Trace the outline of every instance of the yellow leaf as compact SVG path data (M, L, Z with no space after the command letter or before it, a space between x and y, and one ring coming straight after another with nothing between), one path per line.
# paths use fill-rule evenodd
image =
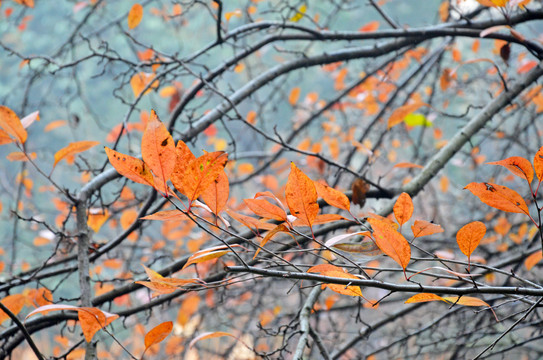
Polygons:
M302 19L307 10L307 6L308 5L304 4L300 6L295 15L290 18L289 20L293 22L297 22Z

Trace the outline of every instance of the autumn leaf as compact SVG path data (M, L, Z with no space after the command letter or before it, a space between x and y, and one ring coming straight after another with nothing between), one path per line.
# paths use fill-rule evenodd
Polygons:
M182 177L176 180L180 182L184 193L191 203L199 197L218 177L223 170L228 160L228 155L222 151L205 154L202 156L191 161L186 168ZM171 176L178 176L178 173L175 173Z
M27 315L25 319L36 314L41 313L58 310L68 310L77 311L79 319L86 341L90 343L95 333L106 326L119 317L119 315L108 313L97 308L85 307L78 307L70 305L54 304L40 306Z
M15 141L8 133L0 128L0 145L2 145L10 143Z
M173 138L164 125L159 119L155 111L151 109L151 117L143 134L141 149L143 161L151 170L159 182L164 185L164 189L168 189L166 183L170 178L175 166L177 158Z
M138 3L137 3L133 5L128 14L127 20L129 29L133 29L138 26L142 19L143 15L143 6Z
M192 340L189 344L189 349L193 347L194 346L196 342L206 339L227 336L237 339L235 336L229 333L225 332L207 332L201 334Z
M120 175L122 175L131 180L138 183L154 187L154 181L153 176L148 166L141 160L131 156L120 153L105 146L106 153L110 162Z
M289 19L289 21L296 22L297 22L302 19L307 10L307 6L304 2L304 4L302 4L296 12L296 14Z
M90 208L87 220L87 224L96 234L109 217L109 212L107 208L106 209L98 208Z
M15 315L16 315L21 311L25 304L25 297L20 294L12 294L14 295L9 295L3 298L0 302L7 308ZM1 310L0 311L0 324L9 319L9 315Z
M155 74L151 73L139 72L141 73L134 74L131 79L130 82L131 87L136 98L140 95L145 88L149 85L149 87L144 93L144 95L148 93L153 89L158 88L159 84L159 80L154 80Z
M287 215L283 209L263 199L244 199L243 201L247 206L254 214L266 219L271 219L279 221L287 221Z
M446 300L440 296L430 293L420 293L410 297L410 298L405 301L405 303L418 303L423 302L438 301L442 301L446 302Z
M379 257L383 254L382 250L378 247L374 241L368 239L359 243L337 243L331 246L332 249L338 252L344 256L359 264L364 264Z
M523 198L516 192L504 186L490 183L478 183L472 182L463 189L468 189L484 203L497 209L508 212L521 213L529 214L528 208Z
M525 259L524 264L528 271L530 270L538 263L543 259L543 254L541 250L538 251L530 255Z
M189 164L196 158L187 145L183 141L179 140L177 144L175 149L176 157L176 163L173 171L170 177L171 182L177 190L183 194L186 194L181 181L184 178L186 170Z
M54 160L53 168L62 160L65 158L87 150L101 143L97 141L80 141L71 143L67 146L56 152L54 157L55 161Z
M316 218L314 220L312 224L313 225L325 224L327 223L344 220L349 221L350 220L338 214L318 214ZM291 225L298 227L299 226L305 226L305 227L309 226L303 221L299 219L294 220Z
M33 152L29 154L19 151L15 152L12 152L6 156L6 159L10 161L27 161L31 159L33 160L36 159L37 155L35 152Z
M540 182L543 181L543 145L537 152L534 157L534 164L535 172L537 177Z
M289 95L289 99L288 100L290 105L293 106L297 103L300 95L300 88L298 87L296 87L292 89Z
M393 112L388 120L387 127L389 129L404 121L405 117L410 114L414 112L423 106L429 106L422 102L416 102L410 104L404 105L398 108Z
M271 230L277 226L275 224L263 222L255 218L241 214L235 212L230 209L225 210L229 216L236 220L250 229L263 230Z
M0 106L0 128L12 138L19 142L19 143L24 144L27 138L27 133L22 124L19 118L14 111L5 106Z
M155 297L162 294L169 294L174 292L178 290L178 287L167 284L161 282L143 281L135 281L135 283L144 286L153 291L152 297Z
M396 262L405 270L411 258L411 250L408 242L399 232L386 222L375 218L369 218L368 221L372 227L373 231L373 237L377 245L382 251Z
M462 253L468 257L468 270L470 265L470 258L472 253L477 247L484 236L486 232L486 226L482 222L478 221L474 221L465 225L457 232L456 236L457 242Z
M164 221L173 220L183 220L188 219L186 214L185 214L179 210L165 210L163 211L159 211L155 213L142 217L139 219L152 220Z
M347 196L341 192L331 187L324 183L325 184L315 181L312 183L314 183L318 196L322 198L326 203L337 208L345 210L350 211L350 202Z
M394 165L394 168L425 168L421 165L408 162L402 162L400 163L396 163L398 164Z
M411 227L413 234L414 238L425 236L433 235L434 234L444 232L443 228L439 225L434 223L423 220L415 220L415 224Z
M145 336L144 341L145 347L144 354L148 348L163 341L171 332L173 329L173 324L172 320L167 322L164 322L155 327L148 332Z
M352 191L352 200L353 204L360 205L358 206L362 207L365 205L366 199L366 195L369 190L370 185L367 182L360 178L356 178L353 182L351 187Z
M226 174L223 170L217 178L213 181L211 185L205 189L201 195L201 198L214 214L218 215L226 205L229 195L229 181Z
M348 273L342 268L329 264L321 264L312 267L307 270L307 272L312 273L318 273L324 276L331 277L351 279L355 280L359 280L359 278L352 274ZM331 284L327 283L322 286L328 288L333 291L343 295L363 297L360 287L354 285L348 286L340 284Z
M258 248L254 255L253 260L257 256L261 249L269 240L278 233L280 232L284 232L288 234L294 239L294 236L291 234L289 229L283 224L280 224L268 232L260 244L260 248Z
M488 164L495 165L499 165L505 167L514 174L526 180L530 183L532 182L534 174L533 168L531 164L528 160L518 156L514 156L500 161L485 163Z
M291 169L286 186L285 195L288 207L292 215L293 215L302 221L302 223L311 227L313 222L317 216L319 209L317 201L317 192L313 183L302 171L298 169L294 163L291 163Z
M230 248L236 247L240 247L240 245L234 244L229 247L222 245L198 251L191 255L185 264L182 269L184 269L190 265L199 263L219 258L228 253L231 252Z
M400 226L407 222L411 217L413 213L414 208L411 197L406 192L402 192L398 198L393 208L394 215Z

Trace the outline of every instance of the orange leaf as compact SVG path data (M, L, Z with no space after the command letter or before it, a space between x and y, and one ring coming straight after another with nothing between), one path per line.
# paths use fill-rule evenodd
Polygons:
M492 162L488 162L487 164L495 165L499 165L505 167L514 174L520 177L526 179L530 183L532 182L534 174L533 168L530 162L522 157L514 156L500 161Z
M312 267L306 271L319 273L324 276L342 278L352 279L359 280L359 278L354 275L348 273L342 268L329 264L321 264ZM340 284L322 284L329 288L333 291L345 295L352 296L356 296L363 297L361 290L359 286L348 286Z
M396 168L423 168L423 166L421 165L416 164L408 162L400 162L402 163L398 163L393 167Z
M490 206L506 212L523 213L529 215L528 207L522 197L516 192L504 186L490 183L478 183L472 182L463 189L468 189L484 203Z
M444 297L442 298L451 303L456 304L467 306L483 306L490 307L490 305L484 301L480 299L473 297L467 296L463 296L459 298L458 296L452 296L448 297Z
M331 222L343 220L348 220L346 221L350 220L338 214L318 214L314 221L313 220L313 225L330 223ZM309 226L299 219L297 219L291 224L294 226Z
M232 337L236 339L237 339L235 336L229 333L225 332L208 332L201 334L192 340L189 344L189 349L193 347L195 343L201 340L219 337L228 336Z
M363 297L360 287L354 285L348 286L340 284L326 284L326 287L335 292L341 294L351 296L356 296ZM352 279L359 280L359 278L354 275L340 271L327 271L320 274L331 277Z
M176 157L175 146L171 135L163 124L159 119L155 111L151 109L151 117L147 124L146 128L143 134L141 148L143 161L147 164L159 182L164 184L164 189L168 189L166 183L174 169L176 162Z
M526 266L527 270L531 270L537 263L543 259L543 255L542 251L538 251L528 256L525 260L524 265Z
M317 202L317 192L313 183L302 171L298 169L294 163L291 163L291 169L286 186L285 193L287 204L292 215L293 215L302 221L302 223L311 227L313 222L317 216L319 210L319 206Z
M12 110L5 106L0 106L0 126L9 136L17 141L22 144L26 141L27 137L27 133L22 124L18 116Z
M222 250L209 252L208 250L202 250L195 253L191 256L189 258L186 263L183 267L183 269L193 264L196 264L204 262L211 260L216 259L225 255L230 252L232 252L228 249L224 250Z
M182 181L180 181L184 178L186 170L189 164L197 157L193 154L188 147L183 141L179 140L176 147L175 151L176 155L176 162L171 178L172 183L177 190L182 193L186 194L183 188Z
M155 187L154 186L154 180L149 168L143 161L134 157L120 153L105 146L105 151L112 166L116 169L118 173L135 182Z
M290 231L284 224L280 224L268 232L260 244L260 247L262 247L274 236L279 232L283 232L288 233L294 240L294 237L291 233L290 235ZM253 260L257 256L261 249L262 248L258 248L254 255Z
M328 204L337 208L349 211L350 209L350 202L346 195L339 191L331 187L325 183L324 184L319 182L314 181L314 183L318 196L322 198Z
M201 195L202 199L215 215L218 215L221 210L225 207L228 200L229 194L229 181L226 174L223 170L219 175L206 190L205 189Z
M27 155L27 154L23 152L18 151L16 152L12 152L6 156L6 159L10 161L27 161L30 159L36 159L37 155L35 152L31 152L33 153Z
M373 231L373 237L380 249L395 261L405 270L411 258L411 252L409 244L405 238L399 232L386 222L375 218L369 218L367 221L371 224Z
M60 127L67 125L67 121L65 120L58 120L54 121L45 126L44 131L44 132L48 132Z
M535 172L537 177L540 182L543 181L543 145L538 151L534 157L534 164Z
M0 128L0 145L2 145L10 143L16 141L11 137L9 135L9 134Z
M142 19L143 15L143 6L138 3L137 3L133 5L128 14L127 20L129 29L132 29L138 26Z
M191 161L188 165L183 176L179 179L182 185L182 188L190 202L196 200L218 177L223 170L228 160L228 155L222 151L205 154L202 156Z
M87 150L101 143L97 141L80 141L71 143L67 146L56 152L54 157L55 161L52 168L54 168L58 162L67 157Z
M155 78L155 74L151 73L139 72L141 73L134 74L130 80L130 84L133 91L135 97L138 97L147 86L151 83L150 87L145 91L144 95L148 93L152 89L156 89L159 85L159 80L152 80Z
M274 224L263 222L257 219L241 214L235 212L227 208L226 212L233 218L247 227L251 229L262 230L271 230L277 226Z
M88 217L87 224L95 233L97 233L105 222L109 217L109 213L107 209L103 210L100 208L90 208L89 211Z
M486 226L482 222L478 221L474 221L465 225L457 232L456 236L457 242L461 251L468 257L468 263L469 263L471 254L477 247L484 236L486 232Z
M153 220L163 221L174 220L183 220L187 219L187 216L182 212L178 210L165 210L163 211L159 211L155 213L140 218L140 219Z
M78 315L85 338L87 342L90 342L97 331L106 326L114 320L118 318L119 316L115 314L108 313L97 308L83 307L78 307L70 305L54 304L41 306L27 315L25 319L38 313L42 313L57 310L68 310L77 311Z
M422 106L429 106L422 102L416 102L414 103L405 105L398 108L392 113L388 121L387 128L389 129L402 122L406 116L416 111Z
M283 209L277 206L272 204L266 200L260 199L244 199L243 201L249 208L253 213L263 218L276 220L279 221L287 221L287 215Z
M288 100L290 105L293 106L297 103L300 95L300 88L298 87L296 87L291 90Z
M371 32L376 31L379 27L380 23L377 21L372 21L359 28L358 32Z
M12 294L14 295L9 295L2 299L1 303L6 307L16 316L22 309L25 303L25 297L20 294ZM4 312L0 309L0 324L9 319L9 315Z
M436 224L423 220L416 220L413 226L411 227L413 234L415 238L419 237L432 235L438 233L444 232L443 227L442 229L441 225Z
M398 198L393 208L394 215L400 226L407 222L411 218L414 208L411 197L406 192L402 192Z
M170 334L173 329L173 324L172 320L167 322L164 322L160 324L152 329L146 334L144 339L145 347L145 352L151 345L157 344L161 342Z
M442 301L446 302L446 300L440 296L430 293L420 293L411 297L404 302L407 303L418 303L423 302L438 301Z
M164 294L168 294L172 293L177 290L178 290L178 287L167 284L160 282L138 281L134 282L148 288L154 292L152 297L159 296L157 295Z

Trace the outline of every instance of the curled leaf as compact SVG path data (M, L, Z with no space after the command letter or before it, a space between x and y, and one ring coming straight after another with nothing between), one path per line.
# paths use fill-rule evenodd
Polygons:
M366 195L369 190L370 185L367 182L360 178L358 178L353 181L352 187L352 202L357 205L358 205L362 208L364 205L366 201Z
M206 339L227 336L237 339L235 336L229 333L225 332L207 332L202 334L201 334L192 340L189 344L189 349L193 347L196 342Z
M534 175L534 171L532 166L530 162L526 159L518 156L514 156L500 161L492 162L488 162L487 164L504 166L506 168L514 174L520 177L526 179L530 183L532 182Z

